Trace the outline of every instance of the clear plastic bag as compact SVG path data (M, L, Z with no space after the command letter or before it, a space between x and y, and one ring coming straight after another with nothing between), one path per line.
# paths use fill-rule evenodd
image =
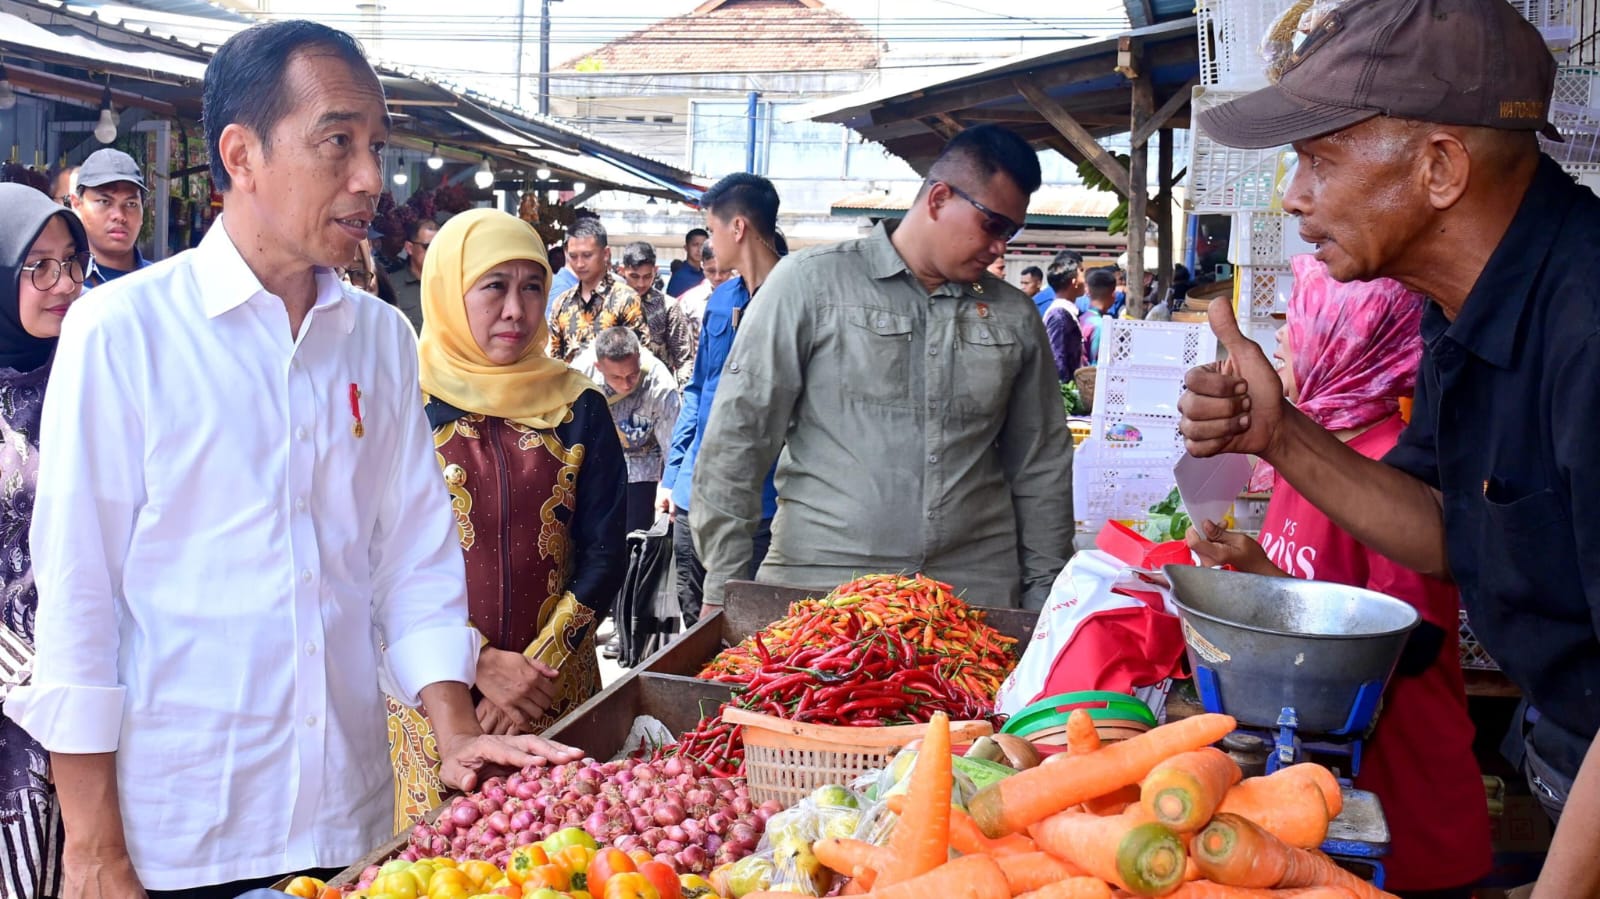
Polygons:
M850 785L820 787L805 799L769 819L764 834L753 855L733 865L729 872L727 885L735 899L754 889L821 897L835 886L836 876L817 859L812 849L814 843L825 838L853 838L859 833L863 819L862 798Z

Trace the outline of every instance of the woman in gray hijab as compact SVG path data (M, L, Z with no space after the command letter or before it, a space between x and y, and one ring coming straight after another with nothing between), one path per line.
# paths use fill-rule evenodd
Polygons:
M64 316L80 292L89 256L85 231L76 216L33 187L4 182L0 187L0 843L0 895L22 897L54 896L60 893L61 826L48 776L48 754L4 712L4 700L12 688L26 681L31 671L35 608L37 603L28 538L38 470L38 429L51 361Z

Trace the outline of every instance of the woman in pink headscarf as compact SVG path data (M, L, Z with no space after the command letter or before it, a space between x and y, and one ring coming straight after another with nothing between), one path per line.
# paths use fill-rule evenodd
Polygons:
M1389 889L1403 895L1441 899L1471 896L1471 885L1491 868L1489 826L1482 778L1472 752L1473 733L1458 656L1458 593L1452 585L1407 570L1355 541L1263 463L1251 487L1273 490L1259 542L1206 521L1188 532L1188 542L1203 562L1260 574L1330 581L1376 590L1413 604L1421 617L1386 693L1384 710L1366 750L1356 785L1379 795L1392 833L1391 853L1385 860ZM1404 426L1399 411L1400 399L1412 396L1422 349L1419 322L1426 299L1393 281L1338 283L1311 255L1294 258L1295 285L1277 355L1286 395L1299 409L1366 457L1380 458L1395 445Z

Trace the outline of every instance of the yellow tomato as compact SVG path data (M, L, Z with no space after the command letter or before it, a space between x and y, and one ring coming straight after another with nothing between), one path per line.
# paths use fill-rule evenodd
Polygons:
M473 890L469 885L447 884L429 892L427 899L466 899Z
M304 876L299 876L291 880L284 890L285 894L303 899L316 899L325 885L323 881L312 877Z
M371 887L373 894L389 894L396 899L417 899L420 891L415 877L411 875L409 871L382 875L374 881Z
M429 896L434 896L442 890L459 888L464 891L469 891L474 887L466 872L452 868L443 868L435 871L428 883L426 891Z
M465 862L460 866L460 870L467 875L476 887L481 887L487 884L491 884L503 876L501 870L496 866L489 862L481 860L470 860Z
M454 859L443 856L425 860L436 868L457 868L458 864Z
M380 875L386 875L404 871L410 868L411 863L398 858L385 863L380 869Z

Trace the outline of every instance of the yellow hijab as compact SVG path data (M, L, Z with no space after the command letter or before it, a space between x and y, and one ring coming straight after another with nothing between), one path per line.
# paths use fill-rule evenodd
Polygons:
M435 235L425 259L422 275L422 302L425 324L419 340L420 380L424 392L464 411L503 418L537 428L552 428L562 423L571 405L584 390L594 388L593 382L568 365L547 355L548 330L542 309L538 314L533 339L522 357L515 363L500 366L489 360L469 331L464 295L482 275L508 260L532 259L545 269L547 289L553 275L542 243L530 224L494 209L473 209L450 218Z

